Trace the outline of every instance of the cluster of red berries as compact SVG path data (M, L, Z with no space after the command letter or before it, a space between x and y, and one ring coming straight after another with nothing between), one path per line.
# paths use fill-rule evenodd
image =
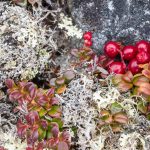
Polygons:
M118 42L112 41L107 42L104 47L104 51L106 55L110 60L111 58L111 63L109 63L108 70L110 73L123 74L128 70L135 74L139 73L141 71L141 67L140 69L139 64L143 64L148 63L150 62L150 44L148 41L142 40L133 45L123 46L122 44ZM92 42L91 41L92 37L92 33L90 32L85 32L84 36L83 34L84 41L85 39L84 45L88 47L92 46ZM118 57L119 55L120 57L120 58ZM120 60L120 61L117 60L121 59Z
M85 32L83 36L84 41L84 45L88 47L91 47L92 45L92 33L90 32Z

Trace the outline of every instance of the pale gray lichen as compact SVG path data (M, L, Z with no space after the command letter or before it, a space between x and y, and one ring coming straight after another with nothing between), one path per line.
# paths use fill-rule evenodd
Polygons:
M83 31L80 29L75 25L73 25L73 23L72 19L66 16L62 13L60 15L60 22L58 24L58 28L63 29L65 31L66 35L66 36L71 37L75 37L79 39L81 39L83 34Z
M54 12L40 7L36 9L33 9L33 13L32 14L24 8L18 6L10 5L7 3L0 3L0 59L0 87L2 87L3 83L6 78L23 79L32 79L37 73L42 71L47 63L50 62L49 59L51 55L52 50L56 50L58 48L57 47L54 40L53 41L53 36L55 32L49 26L44 25L42 21L46 18L48 14L52 13L56 13L58 11Z
M97 130L97 124L95 120L96 117L97 119L98 113L97 108L94 107L93 100L93 94L92 89L94 84L93 79L81 74L80 77L72 81L71 82L68 87L66 91L62 96L58 96L62 104L63 112L64 127L72 128L73 126L77 127L77 135L78 139L75 144L75 145L79 145L79 150L86 150L87 148L91 150L98 150L101 146L103 148L102 143L104 143L104 137L96 134ZM75 141L71 141L73 142L72 145ZM98 149L94 149L97 148L99 148Z

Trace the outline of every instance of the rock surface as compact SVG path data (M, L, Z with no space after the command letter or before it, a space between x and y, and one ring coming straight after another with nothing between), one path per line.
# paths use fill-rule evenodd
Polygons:
M150 40L150 0L73 0L70 3L71 10L72 16L78 26L84 31L89 30L93 31L94 48L99 52L102 52L102 48L104 43L109 40L115 40L123 42L125 44L131 44L138 40L143 39Z

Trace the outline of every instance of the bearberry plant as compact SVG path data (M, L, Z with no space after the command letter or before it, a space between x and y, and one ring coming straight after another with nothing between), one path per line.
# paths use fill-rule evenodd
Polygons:
M16 110L18 110L23 113L24 117L19 119L17 124L18 136L23 139L27 139L27 146L28 144L27 150L41 150L45 148L48 148L56 150L68 150L69 148L69 135L67 131L63 130L63 122L61 117L62 113L60 104L59 103L59 99L55 96L56 92L57 94L61 94L65 91L67 83L74 78L75 74L71 71L67 71L60 77L56 78L53 82L55 84L51 85L51 89L46 89L38 88L34 83L25 81L18 82L17 84L12 80L10 79L6 80L6 84L8 88L9 99L13 102L17 102L17 105Z

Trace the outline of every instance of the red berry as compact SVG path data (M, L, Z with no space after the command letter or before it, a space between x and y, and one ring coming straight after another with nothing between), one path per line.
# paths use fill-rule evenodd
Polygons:
M85 40L84 43L85 46L90 47L92 46L92 41L90 40Z
M137 59L135 58L131 60L128 65L128 70L132 72L132 74L136 74L140 72L141 70L141 68L139 68Z
M105 52L108 57L113 58L117 56L121 48L120 44L116 42L112 41L111 41L107 43L106 42L104 49Z
M125 73L125 69L123 63L121 62L112 62L109 66L109 71L110 73L123 74Z
M138 52L146 51L144 52L150 52L150 45L148 41L142 40L136 43L136 48L137 46Z
M90 32L85 32L83 35L83 39L86 40L91 40L92 36L92 33Z
M136 55L136 58L139 64L149 63L148 62L150 61L150 57L149 53L148 53L144 51L140 52Z
M128 46L126 46L123 48L122 55L124 60L130 60L134 58L136 54L137 50L135 49L137 48L131 45Z

